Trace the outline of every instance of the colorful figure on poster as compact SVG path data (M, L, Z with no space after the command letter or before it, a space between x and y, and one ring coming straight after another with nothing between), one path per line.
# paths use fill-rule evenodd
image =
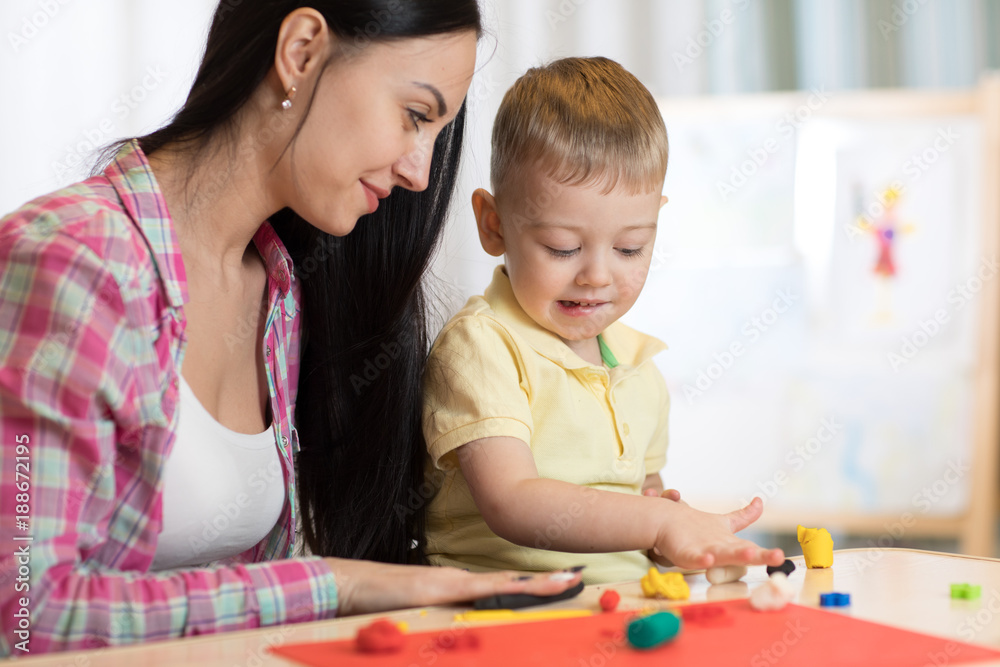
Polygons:
M890 186L882 191L878 197L878 203L873 203L866 209L859 205L856 225L861 232L873 234L877 245L877 255L873 272L878 277L879 289L876 319L883 322L892 320L891 297L889 292L891 288L891 280L897 276L898 267L896 259L898 252L898 241L900 236L913 230L912 225L902 222L898 216L897 209L902 193L900 189Z

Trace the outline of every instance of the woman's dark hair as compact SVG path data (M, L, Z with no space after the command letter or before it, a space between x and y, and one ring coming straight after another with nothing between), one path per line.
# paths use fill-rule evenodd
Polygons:
M396 188L374 214L363 217L348 236L336 238L317 229L286 208L270 220L292 256L303 292L303 332L296 423L301 448L297 462L302 524L308 546L316 555L361 558L397 563L423 562L424 524L423 463L426 455L421 429L421 380L429 345L427 306L422 279L442 230L454 186L462 144L465 104L458 115L437 137L427 189L421 193ZM199 152L216 133L231 131L234 118L273 67L275 46L282 21L292 10L306 5L320 12L342 44L363 49L368 43L470 30L481 35L480 11L475 0L330 0L307 2L288 0L221 0L211 25L205 54L186 103L167 126L137 140L147 155L169 144Z

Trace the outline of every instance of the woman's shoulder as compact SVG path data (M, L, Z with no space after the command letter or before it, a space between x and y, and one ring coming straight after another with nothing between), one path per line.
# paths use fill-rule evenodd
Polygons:
M0 247L4 247L5 262L28 261L40 255L70 253L77 261L96 263L115 273L118 268L145 261L145 248L132 220L125 209L114 187L105 176L96 176L35 198L0 219Z

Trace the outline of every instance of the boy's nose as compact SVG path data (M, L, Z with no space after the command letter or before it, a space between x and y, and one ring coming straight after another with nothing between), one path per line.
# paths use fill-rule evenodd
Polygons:
M577 277L577 283L580 285L585 285L597 287L603 287L611 284L611 274L606 261L596 258L591 258L581 269Z

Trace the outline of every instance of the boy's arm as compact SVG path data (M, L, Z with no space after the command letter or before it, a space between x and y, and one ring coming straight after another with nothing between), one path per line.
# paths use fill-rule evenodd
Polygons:
M543 537L553 550L582 553L627 551L655 548L679 567L698 568L730 564L780 564L785 559L781 550L766 550L733 535L760 517L762 505L758 498L746 507L726 515L707 514L672 500L597 490L557 480L539 478L530 448L523 441L508 437L492 437L474 441L457 448L458 460L474 499L488 526L499 536L522 546L535 547Z

